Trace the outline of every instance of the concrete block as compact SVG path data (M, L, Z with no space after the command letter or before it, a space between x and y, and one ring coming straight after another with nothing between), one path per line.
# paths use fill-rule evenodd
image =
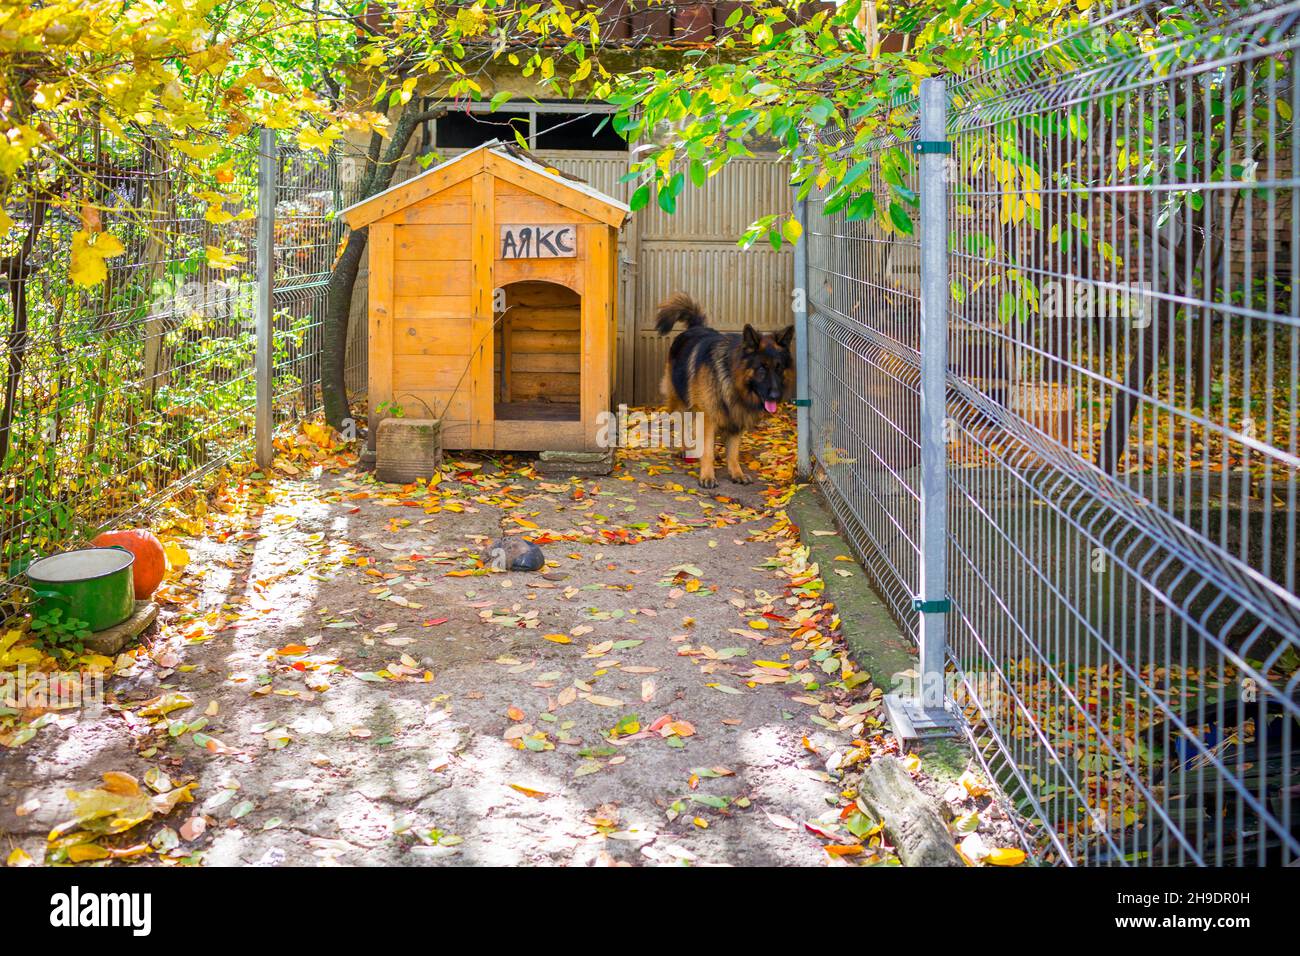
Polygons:
M379 481L401 484L407 484L417 481L426 481L438 471L442 458L441 431L442 419L388 418L380 422L377 433L375 475Z

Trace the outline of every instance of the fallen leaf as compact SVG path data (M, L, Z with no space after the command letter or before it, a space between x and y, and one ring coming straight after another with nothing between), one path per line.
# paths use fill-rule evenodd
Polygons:
M1026 853L1022 850L1014 848L994 848L989 850L985 858L988 863L999 866L1016 866L1022 864L1026 858Z
M538 790L518 784L511 783L509 786L518 792L528 797L536 799L544 799L552 795L547 792Z

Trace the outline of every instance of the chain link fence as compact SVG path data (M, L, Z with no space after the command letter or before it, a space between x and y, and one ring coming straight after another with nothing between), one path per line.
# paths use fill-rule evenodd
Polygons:
M205 176L173 143L143 137L127 141L95 126L56 130L58 141L71 145L76 175L15 190L7 211L16 223L0 246L0 377L0 620L7 614L10 581L30 559L85 540L100 527L149 509L251 449L254 425L257 281L258 142L255 134L224 148ZM278 425L309 416L319 409L321 329L327 283L344 226L333 214L348 203L335 156L280 142L275 157L271 420ZM86 239L88 221L121 244L121 252L101 259L106 277L89 288L72 281L87 260L77 250Z
M1300 383L1300 302L1292 291L1300 269L1300 150L1293 118L1300 109L1296 56L1300 3L1233 8L1140 3L948 86L944 186L949 234L927 236L920 228L915 130L870 144L876 200L873 215L850 223L814 195L807 204L809 450L817 482L897 618L915 638L922 632L914 604L925 560L921 529L922 247L945 243L948 308L943 456L947 468L948 696L979 756L1030 824L1025 839L1044 861L1085 865L1283 865L1300 859L1300 687L1300 600L1297 596L1297 400ZM895 114L906 128L918 104L904 103Z

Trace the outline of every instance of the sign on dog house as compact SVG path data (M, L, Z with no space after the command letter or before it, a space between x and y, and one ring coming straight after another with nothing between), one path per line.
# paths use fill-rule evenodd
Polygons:
M618 231L630 213L626 205L537 162L513 146L489 142L342 211L351 229L369 228L369 397L372 428L396 406L409 418L442 418L443 447L512 450L597 450L602 413L609 411L614 385Z

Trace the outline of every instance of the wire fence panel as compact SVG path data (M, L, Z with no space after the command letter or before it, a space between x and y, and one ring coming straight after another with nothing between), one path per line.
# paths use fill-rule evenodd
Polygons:
M352 201L350 184L342 181L338 151L325 155L283 143L279 145L275 226L273 364L273 411L276 423L312 415L320 408L322 329L328 285L337 251L345 233L345 223L334 214ZM364 360L361 356L350 359L354 365Z
M1296 58L1298 3L1276 3L1214 18L1203 8L1183 8L1193 29L1165 29L1171 8L1147 4L963 80L949 88L948 269L951 281L948 382L950 656L955 697L978 752L1037 829L1038 848L1047 860L1090 865L1282 865L1300 858L1295 796L1300 787L1300 600L1297 596L1297 392L1300 387L1300 304L1291 290L1300 268L1300 151L1293 117L1300 108ZM879 144L877 215L863 224L824 214L814 196L809 214L812 440L821 485L898 618L916 635L918 342L917 240L878 215L883 195L906 203L910 171L889 168L906 142Z
M207 178L162 139L123 140L98 127L61 131L60 141L76 143L77 154L66 158L80 172L75 189L58 181L14 193L7 211L16 223L0 249L0 273L6 281L0 306L0 597L7 597L9 581L33 558L84 540L101 526L146 510L244 452L251 442L255 396L254 366L257 157L253 138L226 148L216 172ZM281 145L278 160L273 381L277 423L312 414L320 407L318 353L326 283L343 226L332 218L342 199L333 157ZM101 259L104 281L87 287L73 281L85 266L88 221L121 244L121 252Z
M808 293L810 336L811 453L819 464L822 483L838 516L852 528L862 556L894 611L916 639L918 626L911 606L918 576L919 470L919 334L920 300L919 245L914 235L885 232L875 218L846 222L842 215L825 215L823 197L813 196L808 205ZM882 196L890 193L886 177L893 177L915 196L916 182L909 142L885 136L871 144L873 188Z

